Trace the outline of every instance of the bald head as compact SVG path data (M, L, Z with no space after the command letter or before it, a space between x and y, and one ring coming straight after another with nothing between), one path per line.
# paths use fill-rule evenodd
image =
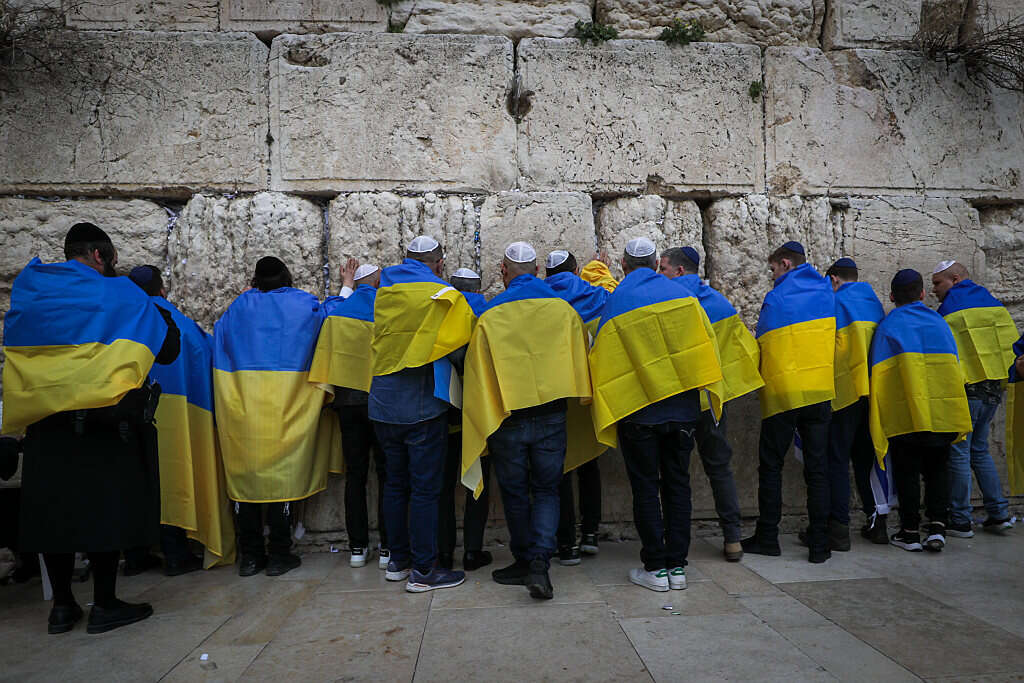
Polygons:
M969 270L962 264L955 261L952 265L941 271L932 275L933 292L940 302L944 300L947 294L952 287L961 282L970 278Z

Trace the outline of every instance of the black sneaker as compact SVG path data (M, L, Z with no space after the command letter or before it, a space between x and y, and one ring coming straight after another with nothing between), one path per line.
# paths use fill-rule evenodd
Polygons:
M1003 535L1014 529L1014 523L1010 518L996 519L988 518L983 523L983 530L987 532Z
M954 522L949 524L946 529L947 535L959 538L971 538L974 536L973 525L969 520L968 522Z
M808 562L817 564L826 562L831 557L831 550L827 547L822 548L810 549L808 556Z
M904 529L902 529L892 536L890 540L891 544L898 547L911 552L921 552L923 549L920 539L920 535L917 531L912 532Z
M267 576L280 576L301 565L301 560L299 556L290 553L282 555L271 555L268 561L265 572Z
M756 534L741 541L742 550L746 553L773 556L781 556L781 549L777 539L772 542L761 541Z
M590 534L584 533L582 537L580 548L583 554L592 555L597 555L599 551L598 539L597 534Z
M522 560L516 560L512 565L492 571L492 578L496 583L504 585L525 585L529 571L529 562Z
M558 551L558 564L565 566L570 566L579 565L581 561L580 546L561 546Z
M247 577L255 575L263 571L267 564L267 560L266 556L247 555L243 555L240 561L239 566L238 573L240 577Z
M95 605L91 609L87 626L87 633L92 634L102 633L146 619L153 614L152 606L147 603L132 604L117 600L113 606L103 607Z
M874 544L889 544L889 537L887 527L887 515L874 513L868 520L861 530L861 536L868 540Z
M547 564L543 559L534 559L530 563L528 575L526 581L526 586L531 596L536 599L548 600L553 598L553 588L549 576Z
M923 526L923 530L927 535L924 544L924 548L933 552L939 552L944 548L945 542L945 525L939 522L933 522Z
M52 608L48 618L48 634L58 634L70 631L83 616L83 611L78 604L73 602L69 605L54 605Z
M493 561L493 555L488 551L479 550L475 551L466 551L463 556L463 567L465 571L473 571L488 565Z

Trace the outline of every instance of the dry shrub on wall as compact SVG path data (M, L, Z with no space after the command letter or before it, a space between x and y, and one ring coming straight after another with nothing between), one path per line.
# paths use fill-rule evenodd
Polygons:
M976 83L994 85L1001 88L1024 93L1024 14L998 21L987 0L933 0L923 4L919 30L907 46L921 52L930 59L944 61L948 64L960 62L965 65L968 74Z
M61 62L67 59L59 45L58 37L64 26L64 17L59 0L37 2L30 0L0 0L0 92L9 91L19 74L40 72L52 75L59 69Z

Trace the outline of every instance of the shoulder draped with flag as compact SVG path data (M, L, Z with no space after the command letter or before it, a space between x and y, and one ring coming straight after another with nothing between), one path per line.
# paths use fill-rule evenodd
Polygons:
M182 336L179 357L170 365L153 365L151 377L160 384L162 392L155 416L158 436L161 501L161 522L181 528L206 547L205 567L233 563L235 552L234 524L226 491L225 475L214 426L212 368L213 338L163 297L151 297L156 305L170 312Z
M408 368L422 366L437 360L468 343L475 319L472 309L463 294L438 277L424 264L413 259L405 259L403 263L383 269L374 307L374 329L372 345L374 376L390 374Z
M242 502L276 502L303 499L325 488L328 464L325 450L318 444L319 424L325 396L323 385L312 384L307 377L324 315L320 302L310 294L290 287L266 292L250 289L238 297L214 326L214 373L215 409L230 498Z
M570 399L567 419L568 445L564 469L568 471L599 455L603 448L596 443L588 409L579 407L591 400L591 387L587 356L587 338L580 316L543 281L531 275L519 275L504 292L494 297L478 321L467 349L464 373L462 482L478 495L483 488L479 460L486 453L487 438L497 430L512 411L544 404L559 399Z
M45 264L35 257L13 282L10 308L4 322L3 434L18 434L37 421L60 412L105 407L117 404L129 391L142 387L168 332L168 326L147 295L126 277L106 277L76 261Z
M834 368L835 386L835 397L832 401L832 411L841 410L869 394L869 374L868 357L872 337L878 324L885 316L884 310L874 291L867 282L850 282L842 284L835 294L836 308L836 342Z
M1009 382L1007 408L1007 434L1006 451L1009 485L1011 495L1024 495L1024 438L1017 435L1024 435L1024 382L1016 370L1015 363L1016 358L1024 354L1024 335L1014 343L1012 348L1013 358L1008 372Z
M835 338L836 327L834 294L828 281L806 262L778 278L773 289L766 294L760 313L756 331L757 340L760 347L760 374L765 384L761 391L762 418L786 411L830 400L835 396L834 373Z
M488 303L486 297L482 294L478 292L462 292L462 294L473 311L474 315L479 316L487 307Z
M687 287L697 298L707 315L715 334L723 375L723 403L761 388L764 384L759 373L760 351L756 340L727 298L695 274L687 274L672 280ZM707 396L701 394L701 410L708 410Z
M939 314L917 302L898 307L888 314L878 326L873 336L870 354L869 426L878 462L882 463L891 437L918 432L955 433L958 441L971 430L971 420L960 366L957 360L957 347L949 327Z
M982 286L970 280L964 280L951 287L938 310L949 325L956 341L960 361L966 384L972 384L986 380L1006 380L1006 367L1013 362L1012 347L1018 336L1015 324L1006 308Z
M609 298L602 313L600 325L590 353L590 363L594 394L592 410L594 424L599 442L613 447L617 445L617 422L650 404L677 394L695 389L707 390L714 415L719 417L724 393L721 368L715 335L711 322L696 298L672 281L648 268L640 268L627 275Z
M601 287L609 292L613 292L618 285L618 281L612 276L608 267L605 263L594 259L581 269L580 276L583 280L593 285Z
M377 290L371 285L362 284L357 286L353 294L346 299L331 297L324 302L323 307L326 316L320 331L310 368L309 381L369 392L372 376L372 358L371 349L374 321L374 306Z
M569 272L562 272L547 277L543 280L555 293L559 297L569 303L579 315L587 329L592 335L595 331L600 320L600 316L609 295L609 291L599 286L592 285L573 273Z

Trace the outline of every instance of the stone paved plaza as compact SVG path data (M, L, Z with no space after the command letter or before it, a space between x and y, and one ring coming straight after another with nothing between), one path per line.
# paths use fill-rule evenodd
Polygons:
M70 634L49 637L44 631L48 605L41 600L39 581L0 588L0 681L180 681L473 680L510 681L568 680L901 681L1024 681L1024 530L1010 536L951 539L943 554L908 553L889 546L871 546L857 537L852 553L837 553L824 565L809 565L794 536L784 536L782 558L747 557L738 565L720 560L720 538L696 539L690 552L689 589L658 594L627 583L627 570L638 563L639 546L636 542L603 543L600 555L574 567L552 567L555 600L542 603L531 600L524 589L494 584L487 568L470 574L464 587L418 595L404 593L401 584L388 584L376 568L349 569L346 554L307 554L302 567L280 578L240 578L229 568L165 579L158 571L118 581L122 598L151 601L157 613L151 619L104 635L88 636L82 623ZM75 585L83 607L91 597L91 585ZM499 566L510 559L507 549L493 546Z

